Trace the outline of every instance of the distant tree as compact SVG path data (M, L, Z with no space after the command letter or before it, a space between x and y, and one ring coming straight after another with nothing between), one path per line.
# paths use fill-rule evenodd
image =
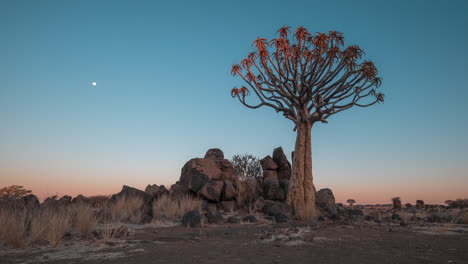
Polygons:
M361 61L364 51L356 45L345 47L343 34L335 31L312 34L304 27L298 27L291 35L289 27L284 26L278 30L279 36L270 41L259 37L253 42L254 50L238 64L233 64L231 74L240 76L247 85L240 88L231 89L231 95L236 98L246 107L256 109L263 106L272 108L294 123L294 129L297 133L291 176L286 202L291 206L296 217L302 219L314 219L317 214L315 199L315 190L312 173L311 130L314 124L319 122L326 123L331 116L354 107L368 107L384 100L383 94L376 91L382 82L376 67L371 61ZM257 98L256 102L247 102L246 97L253 93Z
M446 200L444 203L448 205L450 207L452 205L454 201L452 200Z
M231 161L234 167L234 169L240 180L244 181L245 180L258 178L262 176L262 168L260 162L258 158L250 154L237 154L233 156L232 161Z
M22 197L31 193L33 191L25 189L23 186L17 185L12 185L10 186L4 187L0 189L0 199L17 199Z
M406 203L405 206L407 208L412 208L412 205L410 203Z
M402 203L400 197L395 197L390 200L392 200L393 208L394 209L401 209L402 207Z
M353 199L348 199L346 202L351 206L349 207L353 207L353 205L357 202Z

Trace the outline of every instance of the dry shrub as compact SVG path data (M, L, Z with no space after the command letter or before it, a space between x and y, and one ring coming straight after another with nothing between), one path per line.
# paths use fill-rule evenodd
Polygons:
M463 210L462 212L461 210L456 219L456 223L459 224L468 224L468 210Z
M37 241L42 240L40 239L45 239L46 231L47 233L49 228L50 210L43 209L41 210L37 210L37 211L33 213L32 218L30 222L30 227L28 241L27 240L28 245L30 245Z
M62 240L66 232L71 226L71 221L69 213L67 209L63 208L58 210L48 209L44 210L49 210L47 213L49 218L48 223L48 228L45 234L45 238L53 245L51 246L57 247Z
M73 207L74 225L84 238L88 238L94 229L96 224L96 219L95 215L94 210L91 205L85 204L78 204Z
M181 221L183 215L189 211L193 210L197 210L201 211L202 207L202 200L188 195L177 197L171 197L167 195L160 196L160 198L153 202L153 219L161 221Z
M109 202L107 206L103 210L110 215L113 222L129 221L134 224L140 224L145 214L144 207L144 201L142 197L124 197L119 199L114 202Z
M29 224L30 218L27 211L23 208L10 207L1 209L0 214L0 220L1 228L0 226L1 236L2 240L6 241L16 248L22 248L26 246L27 229Z

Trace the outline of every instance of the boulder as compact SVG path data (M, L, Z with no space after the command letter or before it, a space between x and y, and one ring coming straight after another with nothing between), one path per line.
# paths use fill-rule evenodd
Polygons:
M35 195L31 194L24 196L21 198L23 201L26 207L31 209L34 208L38 208L40 205L40 203L38 199Z
M71 200L72 202L72 197L70 196L66 195L64 196L57 201L61 204L59 205L66 205L70 204Z
M291 165L287 159L282 148L283 147L279 147L273 150L273 160L278 166L278 179L281 180L285 179L289 180L291 176Z
M119 200L123 199L127 200L132 199L141 199L142 201L142 210L145 212L143 213L152 216L152 208L153 196L141 190L131 187L124 185L119 193L112 195L109 201L112 203L116 203Z
M245 216L242 220L244 221L242 222L246 222L253 223L258 222L258 221L254 215L249 215Z
M283 180L279 180L280 187L283 191L286 199L286 197L289 189L289 179L281 179Z
M274 161L271 156L267 156L261 160L260 161L261 166L264 171L267 170L274 170L278 169L278 166Z
M237 217L233 216L230 216L227 220L228 223L237 224L235 223L240 223L241 219Z
M278 178L277 173L277 171L275 170L263 170L263 177L264 179L269 177L273 177Z
M282 214L283 215L290 216L291 214L291 207L285 204L286 203L272 201L270 200L265 200L264 203L264 205L262 209L264 214L271 216Z
M335 203L335 199L333 194L331 190L327 188L323 189L322 189L317 192L316 193L316 204L319 209L324 213L327 215L332 215L337 213L337 211Z
M416 205L415 205L417 209L423 209L424 207L424 201L422 200L417 200L416 203Z
M224 187L222 193L221 200L224 201L230 201L235 199L237 194L237 190L235 185L232 182L228 181L224 181Z
M218 160L223 160L224 158L224 154L222 150L217 148L212 148L207 151L204 157L205 159L210 158L212 158Z
M204 215L207 220L208 223L213 224L220 224L224 223L224 219L222 215L219 211L209 211L204 214Z
M71 203L76 204L91 204L91 203L90 199L80 194L80 195L77 196L71 200Z
M254 203L254 206L257 211L263 211L263 209L265 205L265 201L263 197L259 197Z
M186 187L176 183L176 184L171 185L170 190L170 195L173 197L180 197L188 194L189 193L189 189Z
M183 225L187 227L201 227L202 225L202 217L199 211L197 210L193 210L188 212L183 216L182 221Z
M263 195L265 199L272 200L284 200L284 194L280 189L279 180L275 177L268 177L263 179Z
M222 181L209 180L199 191L198 194L202 196L205 199L212 202L219 202L221 197L222 192L224 187L224 182Z
M233 164L228 160L226 159L221 159L223 160L218 160L216 161L220 170L221 170L221 174L220 179L225 180L232 181L230 182L235 182L237 178Z
M216 180L221 178L222 172L218 166L218 164L215 159L211 158L202 159L198 158L195 158L190 160L186 163L182 169L180 179L180 184L194 192L198 192L209 180Z
M145 192L156 198L158 198L164 195L169 195L170 193L170 191L163 185L159 186L155 184L151 185L148 184L146 188L145 187Z

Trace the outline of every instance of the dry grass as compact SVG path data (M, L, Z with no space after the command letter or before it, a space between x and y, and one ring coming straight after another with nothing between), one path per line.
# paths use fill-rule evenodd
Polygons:
M83 238L89 238L90 235L94 229L97 221L93 207L91 205L83 204L77 204L72 208L73 214L73 219L74 225L76 228L81 234Z
M11 207L12 208L5 208L0 211L0 228L1 236L2 240L7 242L16 248L22 248L27 245L26 240L27 232L27 228L29 224L30 218L27 211L23 209Z
M68 210L53 210L49 209L48 215L49 217L48 224L48 228L45 234L45 238L56 248L62 240L66 232L71 226L71 222L70 215Z
M196 198L189 195L182 196L177 198L173 198L165 195L160 197L160 198L153 202L153 218L158 221L171 221L175 222L180 221L185 213L192 210L197 210L201 211L202 207L202 200Z
M126 197L117 200L116 202L109 203L107 208L110 212L111 217L113 222L129 221L134 224L140 224L144 215L144 202L143 198L139 197Z
M105 205L108 201L110 197L109 195L93 195L95 196L91 196L87 197L91 202L94 207L101 207Z

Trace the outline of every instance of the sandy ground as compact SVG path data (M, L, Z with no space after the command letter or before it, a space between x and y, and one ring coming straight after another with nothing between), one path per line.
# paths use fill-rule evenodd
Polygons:
M24 250L5 248L0 248L0 263L58 263L118 264L147 263L282 263L453 263L468 263L468 226L449 224L400 226L393 224L379 224L368 222L361 222L350 225L335 223L311 223L291 221L283 224L254 223L250 224L225 224L221 226L207 226L203 228L167 227L157 227L150 225L129 228L133 231L127 240L117 240L109 242L81 241L66 240L57 248L37 247Z

